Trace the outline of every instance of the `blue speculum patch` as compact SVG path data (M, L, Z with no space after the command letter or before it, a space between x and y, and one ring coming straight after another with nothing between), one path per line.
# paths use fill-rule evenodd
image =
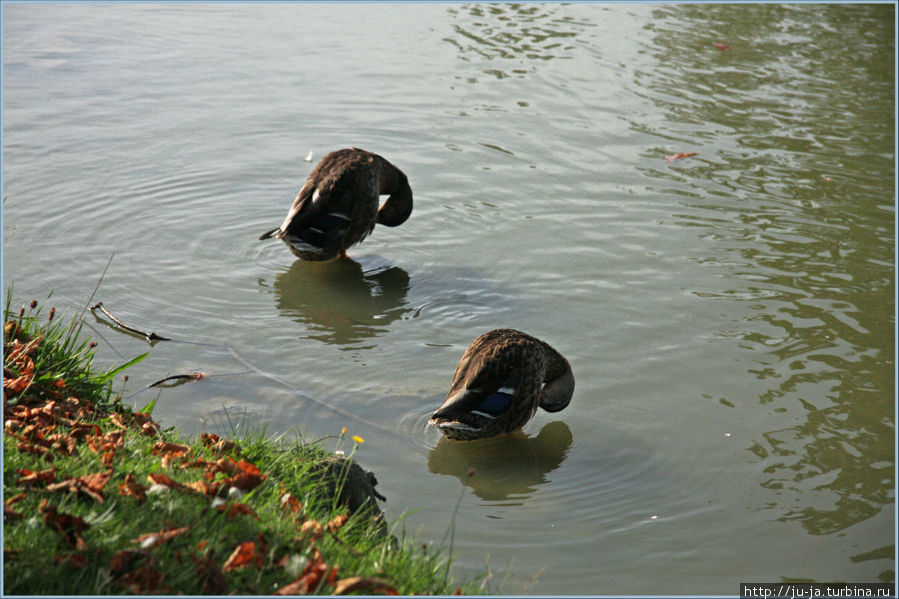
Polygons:
M305 241L318 247L323 247L327 241L327 234L334 230L347 225L348 221L345 216L332 213L323 216L314 221L300 236Z
M511 394L500 392L496 392L483 399L476 409L483 412L493 415L498 415L505 411L509 406L512 396Z

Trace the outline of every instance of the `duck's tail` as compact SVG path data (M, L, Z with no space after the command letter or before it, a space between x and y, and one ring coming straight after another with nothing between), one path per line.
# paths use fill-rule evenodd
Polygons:
M259 238L259 240L264 240L269 238L274 237L281 233L281 230L280 227L273 229L262 234Z

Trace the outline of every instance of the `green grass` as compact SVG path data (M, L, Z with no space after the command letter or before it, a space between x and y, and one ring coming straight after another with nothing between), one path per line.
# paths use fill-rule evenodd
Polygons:
M403 594L474 594L481 590L476 580L457 584L449 576L449 560L439 552L430 554L409 540L386 535L368 510L350 514L335 492L335 481L323 474L323 465L333 461L333 454L315 444L285 443L257 434L235 439L233 447L214 445L215 437L184 438L121 406L111 389L113 377L142 356L104 374L91 371L93 349L89 340L82 340L79 320L68 324L46 318L39 306L12 314L8 297L5 312L5 334L5 382L24 374L26 361L9 359L15 348L41 336L30 356L35 367L30 384L21 391L5 390L4 491L7 510L4 525L4 592L8 594L93 594L160 593L269 594L293 582L307 582L304 590L321 595L354 588L365 595L390 590ZM216 486L216 496L176 488L152 490L148 475L165 475L177 483ZM80 476L108 474L109 480L87 492L52 486ZM248 463L263 473L264 481L246 485L243 493L228 492ZM244 567L229 569L224 567L237 548L252 541L255 555ZM173 529L186 529L157 546L142 545L138 540L144 535ZM128 479L148 490L144 499L119 491ZM47 480L27 481L27 474L52 470ZM299 501L300 509L285 509L285 493ZM76 521L67 517L84 519L81 532L66 527ZM73 419L76 409L87 405L95 408ZM190 447L180 455L167 443ZM102 448L103 441L121 441Z

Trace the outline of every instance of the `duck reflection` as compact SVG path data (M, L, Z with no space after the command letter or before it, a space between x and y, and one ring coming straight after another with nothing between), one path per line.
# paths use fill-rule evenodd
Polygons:
M347 345L375 336L384 331L386 326L401 317L407 310L406 298L410 285L410 277L406 271L396 266L370 268L366 271L360 263L348 258L329 262L310 262L298 260L286 271L276 276L273 287L279 312L301 323L310 325L311 337L332 344Z
M566 458L573 439L570 429L563 421L547 423L534 438L522 432L479 440L459 442L442 437L435 448L429 453L428 466L431 473L456 476L465 485L471 487L475 494L485 500L503 500L513 496L519 500L533 495L537 486L547 483L546 475L560 466Z

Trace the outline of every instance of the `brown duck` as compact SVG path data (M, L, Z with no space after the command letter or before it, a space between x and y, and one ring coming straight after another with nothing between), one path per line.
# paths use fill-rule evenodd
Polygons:
M325 155L307 178L280 227L264 233L259 239L280 238L300 259L322 261L338 257L345 258L347 248L362 241L378 224L394 227L406 221L411 214L413 202L412 192L405 174L379 155L356 148L338 150ZM390 195L379 208L379 195Z
M457 366L451 388L445 400L429 421L450 439L467 440L488 437L517 430L530 420L539 406L550 413L560 411L570 403L575 384L571 368L567 360L547 343L520 331L509 329L496 329L481 335L468 347Z

